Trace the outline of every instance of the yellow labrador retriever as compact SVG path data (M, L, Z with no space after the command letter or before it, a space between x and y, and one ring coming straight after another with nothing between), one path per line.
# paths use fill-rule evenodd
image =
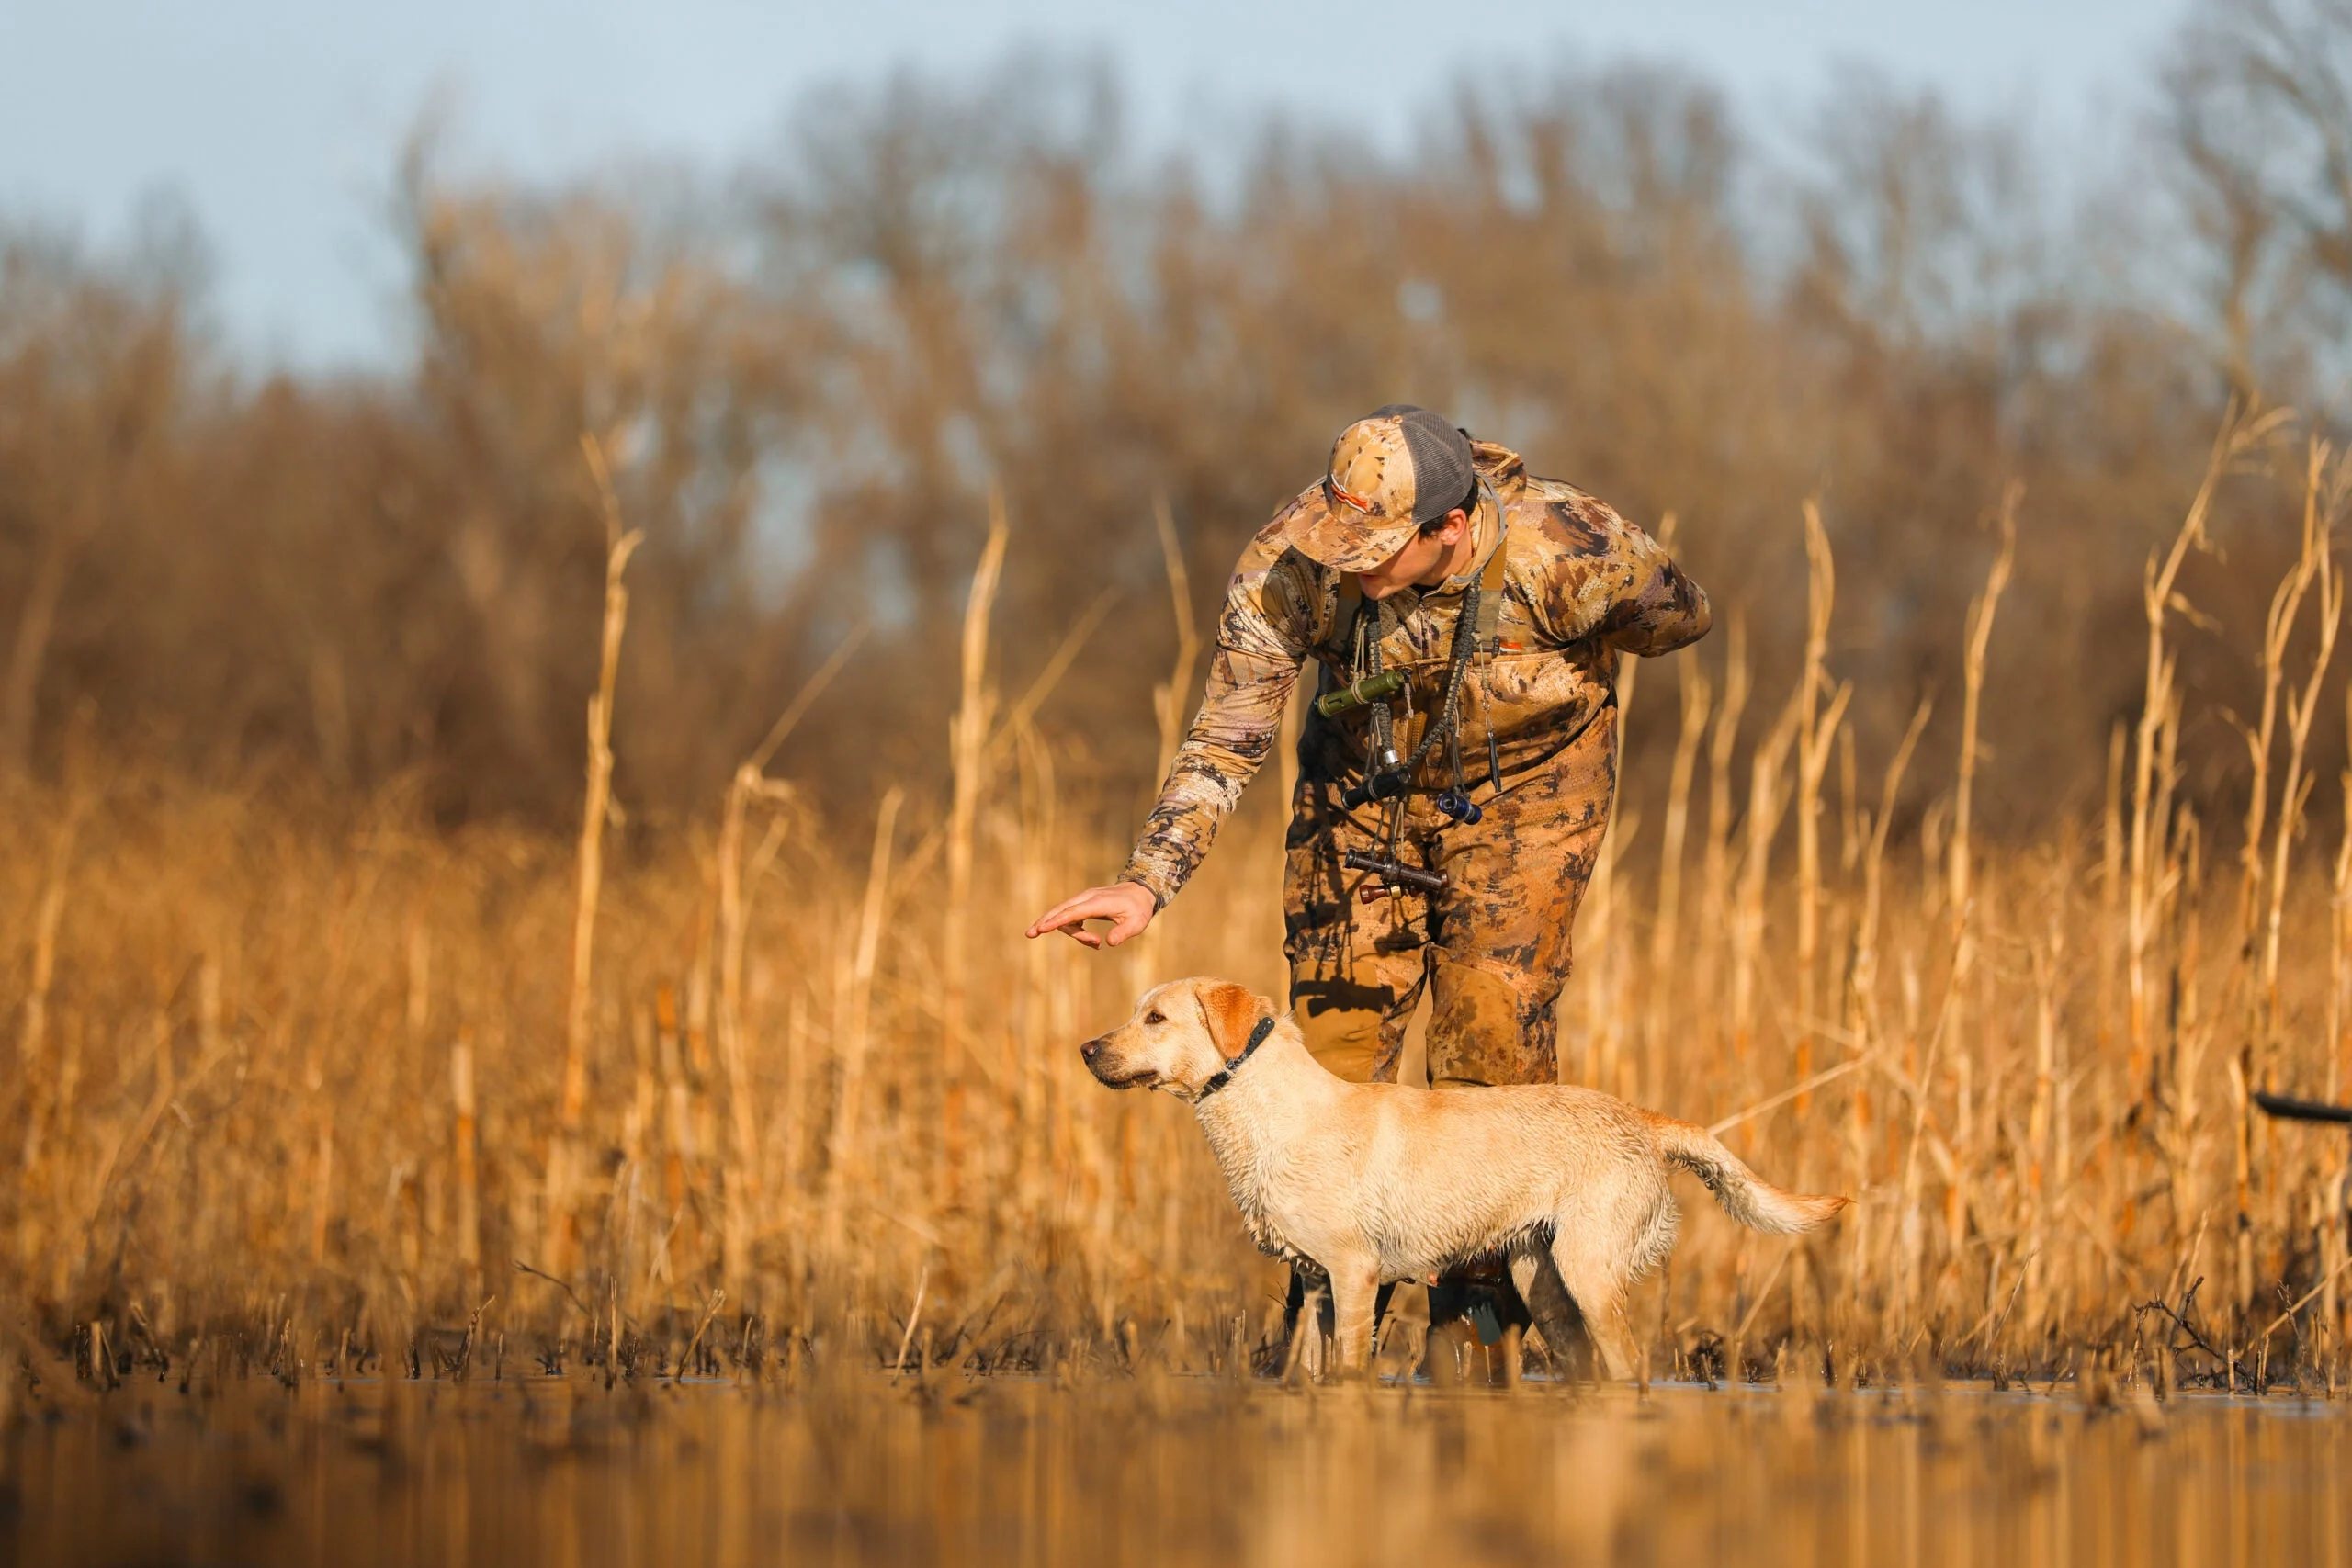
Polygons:
M1581 1087L1524 1086L1434 1093L1342 1080L1314 1061L1289 1016L1235 983L1193 977L1148 991L1126 1024L1080 1047L1093 1076L1114 1089L1161 1089L1192 1104L1254 1240L1270 1254L1313 1264L1330 1279L1340 1369L1357 1371L1369 1362L1376 1292L1383 1281L1427 1278L1473 1258L1501 1253L1547 1342L1558 1349L1580 1313L1611 1378L1633 1376L1636 1348L1623 1308L1628 1287L1669 1253L1679 1215L1667 1174L1674 1165L1696 1174L1733 1219L1759 1231L1784 1235L1813 1230L1849 1205L1846 1197L1792 1195L1761 1180L1706 1130Z

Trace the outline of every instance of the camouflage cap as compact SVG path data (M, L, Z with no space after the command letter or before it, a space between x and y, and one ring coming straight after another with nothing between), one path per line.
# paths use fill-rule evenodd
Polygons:
M1470 438L1438 415L1419 406L1394 404L1346 427L1333 446L1326 479L1295 506L1283 534L1284 541L1324 567L1348 571L1367 570L1394 557L1423 525L1443 516L1472 492L1474 471Z

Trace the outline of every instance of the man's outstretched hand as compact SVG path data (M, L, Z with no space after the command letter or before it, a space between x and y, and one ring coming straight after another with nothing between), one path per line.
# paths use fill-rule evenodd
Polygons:
M1033 939L1058 930L1091 949L1119 946L1142 932L1158 910L1155 897L1148 888L1133 882L1121 882L1091 888L1060 903L1042 915L1027 930L1026 936ZM1083 921L1104 918L1112 922L1106 933L1086 931Z

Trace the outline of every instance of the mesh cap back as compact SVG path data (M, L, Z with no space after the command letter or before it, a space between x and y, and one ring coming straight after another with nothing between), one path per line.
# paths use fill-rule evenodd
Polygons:
M1374 411L1372 418L1396 417L1412 462L1415 502L1410 515L1416 525L1430 523L1458 506L1473 492L1475 478L1471 443L1466 434L1432 412L1418 405L1390 404Z

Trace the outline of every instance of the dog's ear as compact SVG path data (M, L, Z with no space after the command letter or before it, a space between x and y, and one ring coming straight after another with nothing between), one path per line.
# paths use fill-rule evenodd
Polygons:
M1259 998L1247 987L1226 981L1208 981L1199 985L1195 993L1209 1032L1222 1055L1229 1059L1244 1048L1259 1017Z

